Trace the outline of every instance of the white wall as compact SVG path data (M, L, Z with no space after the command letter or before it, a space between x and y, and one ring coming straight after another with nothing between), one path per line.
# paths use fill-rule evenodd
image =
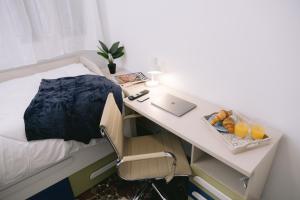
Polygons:
M164 61L163 69L168 75L166 83L200 97L232 108L263 121L284 132L285 136L281 142L274 164L263 195L263 199L300 199L300 129L298 123L300 119L300 82L299 78L300 72L300 1L294 0L218 0L189 0L183 1L167 0L163 1L159 0L144 1L136 0L119 1L115 0L100 1L104 17L103 22L108 42L120 40L125 46L127 55L124 65L132 71L148 71L151 67L153 57L157 57Z

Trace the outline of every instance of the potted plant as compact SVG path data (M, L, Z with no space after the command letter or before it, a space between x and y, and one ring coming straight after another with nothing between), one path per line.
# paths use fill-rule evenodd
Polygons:
M101 56L105 59L108 60L108 67L111 74L115 74L116 70L116 65L113 60L119 58L124 55L124 48L123 46L119 47L120 42L115 42L108 50L108 48L103 42L99 40L101 47L98 47L99 51L96 53Z

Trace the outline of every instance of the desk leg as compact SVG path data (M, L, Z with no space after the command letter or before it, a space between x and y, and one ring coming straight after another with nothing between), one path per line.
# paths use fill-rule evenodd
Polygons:
M127 120L124 121L124 135L128 137L132 137L137 136L136 123L136 119L134 118ZM124 115L128 115L136 113L136 112L125 106L124 107Z

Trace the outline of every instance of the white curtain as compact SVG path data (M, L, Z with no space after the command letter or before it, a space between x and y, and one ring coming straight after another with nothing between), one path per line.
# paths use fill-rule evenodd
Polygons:
M97 40L102 39L103 35L101 28L101 24L98 4L96 0L0 0L0 70L37 62L38 60L50 58L74 51L89 49L96 49L97 44Z

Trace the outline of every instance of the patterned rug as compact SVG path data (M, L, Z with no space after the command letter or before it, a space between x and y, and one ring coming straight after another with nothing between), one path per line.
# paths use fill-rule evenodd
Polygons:
M115 174L114 174L97 185L96 186L77 197L77 200L129 200L133 198L137 192L145 188L145 183L137 181L125 181L121 179ZM175 177L168 185L162 180L154 183L163 194L166 197L170 200L187 200L187 183L188 179L185 177ZM142 199L147 200L161 200L157 193L150 186L144 193Z

